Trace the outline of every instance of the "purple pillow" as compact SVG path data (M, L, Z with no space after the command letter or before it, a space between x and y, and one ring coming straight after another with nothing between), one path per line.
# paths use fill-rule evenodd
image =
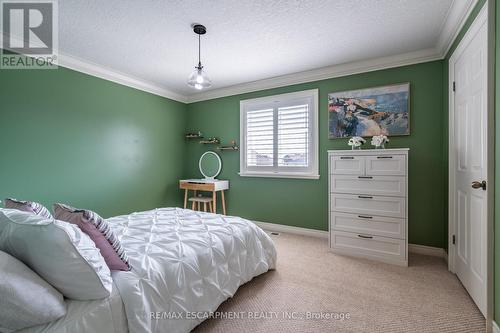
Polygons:
M93 211L74 208L57 202L54 206L54 213L57 220L65 221L76 225L86 234L92 239L104 258L106 263L110 270L116 270L127 271L131 269L127 256L119 240L112 231L107 221Z
M35 214L43 217L49 219L53 219L52 215L48 209L39 203L31 201L24 201L11 198L7 198L4 200L5 208L15 209Z

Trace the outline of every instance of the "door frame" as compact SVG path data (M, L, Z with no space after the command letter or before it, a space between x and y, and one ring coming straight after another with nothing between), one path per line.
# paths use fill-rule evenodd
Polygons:
M456 273L455 265L456 255L456 247L453 243L453 237L456 233L457 227L457 222L455 218L455 204L454 195L456 186L455 181L454 172L456 165L456 160L453 153L455 149L454 140L454 128L455 124L454 109L454 94L453 90L454 74L453 68L457 58L461 55L466 47L481 27L485 24L487 25L487 80L487 130L489 134L487 137L487 179L488 183L487 190L487 256L486 260L487 264L486 270L487 274L486 293L486 318L487 332L491 332L493 317L493 263L494 235L493 231L494 219L494 189L495 185L494 172L495 165L494 144L494 136L495 130L494 121L495 105L494 87L495 73L494 69L495 65L494 60L494 29L495 1L488 0L482 8L465 34L457 47L453 52L449 60L448 67L448 97L449 105L448 114L449 118L448 135L448 268L451 272Z

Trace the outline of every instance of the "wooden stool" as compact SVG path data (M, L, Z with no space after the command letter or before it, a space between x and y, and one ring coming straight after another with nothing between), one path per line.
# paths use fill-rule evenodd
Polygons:
M211 192L211 194L205 194L212 198L212 213L217 213L217 192L221 193L222 212L225 216L226 214L225 194L224 191L229 189L229 180L219 180L215 179L211 180L201 179L190 179L186 180L179 180L179 187L184 190L184 208L186 209L188 206L189 191L194 191L194 197L197 197L197 191L207 192Z
M192 202L192 210L200 210L201 212L201 205L199 204L203 203L204 205L204 212L207 212L207 204L208 202L209 210L212 214L213 212L212 201L213 199L209 197L192 197L188 199L190 200L188 201Z

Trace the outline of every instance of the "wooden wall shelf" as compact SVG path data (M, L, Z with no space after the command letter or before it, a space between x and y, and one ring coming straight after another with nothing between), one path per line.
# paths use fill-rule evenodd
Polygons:
M221 151L226 151L224 150L231 151L238 151L239 149L239 147L234 140L232 142L231 140L231 145L225 146L219 146L217 149Z
M207 138L207 140L202 140L198 142L201 144L219 144L220 142L220 140L218 138L214 137L212 138Z
M196 132L190 132L185 134L185 139L194 141L198 139L200 144L212 144L219 145L216 150L223 151L239 151L240 147L237 145L235 140L230 141L230 145L220 145L221 141L218 137L209 137L205 139L200 130Z
M199 130L196 134L196 132L190 133L186 133L185 135L185 139L203 139L203 136L201 132Z
M219 149L217 150L225 151L223 150L238 151L239 149L239 147L237 146L221 146L217 148Z

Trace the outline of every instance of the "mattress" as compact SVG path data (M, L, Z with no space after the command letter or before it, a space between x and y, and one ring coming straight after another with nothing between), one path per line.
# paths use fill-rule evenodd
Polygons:
M163 208L107 219L110 225L120 240L128 255L132 268L131 272L113 272L113 278L122 298L128 322L129 332L188 332L214 312L222 302L234 295L239 286L249 281L254 277L276 267L276 250L270 237L261 229L251 222L240 217L226 216L177 208Z
M23 330L16 331L16 333L66 333L87 332L116 333L127 333L127 321L124 308L123 303L117 288L114 284L111 296L105 299L90 301L86 301L66 300L67 308L67 314L63 317L57 320L47 324L34 326Z

